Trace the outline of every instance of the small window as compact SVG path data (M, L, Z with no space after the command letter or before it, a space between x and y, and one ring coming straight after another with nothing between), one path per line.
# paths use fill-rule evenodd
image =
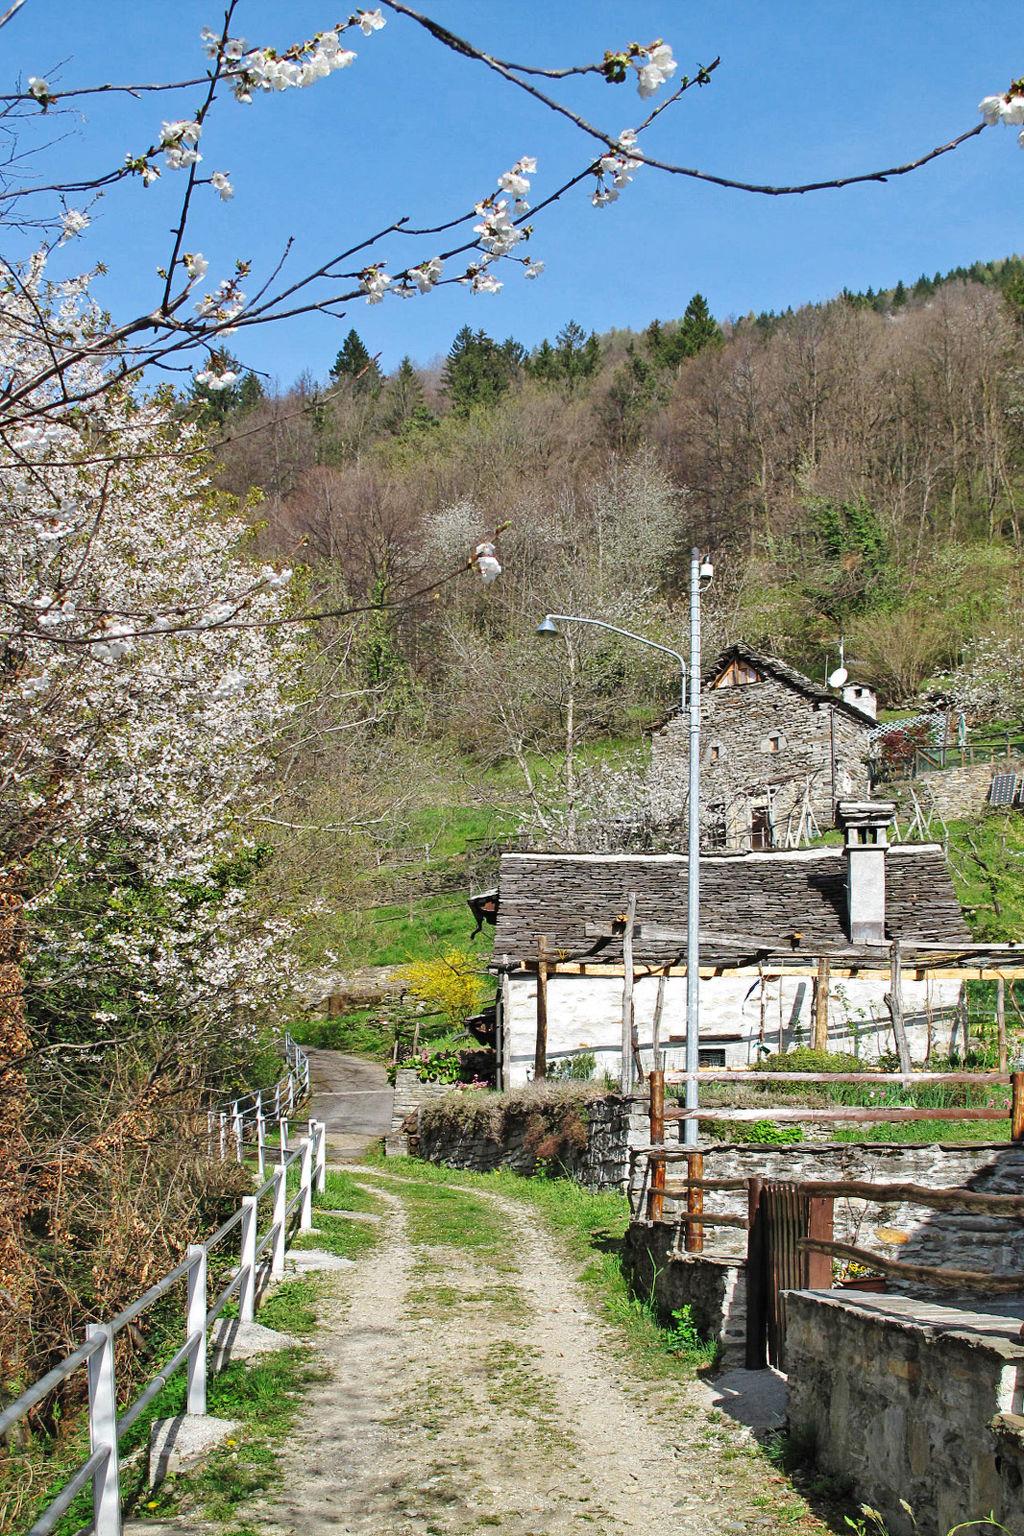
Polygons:
M754 684L762 680L760 675L754 667L743 661L737 660L729 665L712 684L712 688L719 689Z
M769 753L776 754L780 752L782 744L782 737L778 734L769 735Z
M720 759L720 748L718 744L713 744L710 749L710 762L717 763Z
M698 1064L699 1068L713 1069L726 1067L726 1054L724 1048L698 1049Z

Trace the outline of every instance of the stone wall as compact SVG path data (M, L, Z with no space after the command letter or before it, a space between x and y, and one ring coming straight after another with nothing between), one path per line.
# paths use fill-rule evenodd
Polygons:
M547 1097L543 1088L535 1086L519 1094L472 1094L470 1101L461 1094L457 1114L432 1114L429 1105L420 1108L415 1154L438 1164L484 1172L506 1167L522 1174L534 1173L538 1159L538 1114L556 1123L558 1116L549 1106L573 1104L573 1096L566 1086L555 1087L553 1097ZM565 1173L590 1190L624 1190L629 1176L629 1147L646 1143L648 1132L647 1101L611 1095L598 1098L580 1093L574 1103L586 1127L586 1147L565 1147L556 1158Z
M707 1254L688 1254L679 1251L677 1230L665 1224L632 1223L625 1238L622 1259L628 1282L635 1295L652 1299L659 1321L670 1327L675 1310L689 1306L694 1324L704 1337L718 1340L722 1348L722 1363L726 1368L745 1364L746 1328L746 1273L743 1259Z
M756 683L702 691L702 728L701 795L704 808L720 807L728 847L748 846L752 810L771 801L776 843L781 844L791 818L794 831L807 784L814 813L822 830L832 827L835 800L868 795L867 757L871 722L860 724L844 709L811 700L773 677ZM680 816L687 800L689 743L686 716L676 716L653 738L651 773L668 816Z
M980 814L987 805L992 778L998 772L1024 773L1024 758L1002 759L995 762L969 764L921 773L912 783L923 809L935 811L943 820L972 818ZM893 785L896 797L901 806L911 806L905 785Z
M405 1155L409 1150L407 1134L403 1130L404 1121L422 1106L443 1098L452 1092L451 1084L421 1081L415 1071L410 1069L399 1069L396 1073L391 1127L386 1140L387 1155Z
M1024 1304L987 1308L975 1312L922 1304L903 1297L840 1297L837 1293L790 1292L787 1301L787 1356L790 1429L813 1442L821 1470L852 1484L855 1499L880 1510L894 1536L944 1536L957 1522L981 1519L990 1512L1018 1536L1024 1507L1024 1349L1018 1332ZM913 1520L904 1511L903 1500L913 1508Z

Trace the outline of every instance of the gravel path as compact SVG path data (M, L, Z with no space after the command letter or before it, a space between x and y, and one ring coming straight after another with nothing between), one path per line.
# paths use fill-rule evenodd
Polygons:
M309 1049L313 1094L308 1114L326 1123L329 1144L338 1154L352 1156L363 1150L369 1140L384 1136L390 1128L394 1093L387 1080L386 1069L379 1064L333 1050Z
M545 1229L518 1201L466 1191L498 1209L509 1236L500 1253L410 1239L410 1223L418 1219L399 1178L367 1176L387 1208L379 1246L336 1282L317 1340L327 1376L312 1392L302 1424L284 1449L284 1487L240 1514L270 1536L476 1536L488 1530L503 1536L589 1536L722 1536L733 1532L824 1531L813 1519L779 1519L789 1488L758 1456L746 1432L709 1413L697 1390L675 1383L668 1388L640 1386Z

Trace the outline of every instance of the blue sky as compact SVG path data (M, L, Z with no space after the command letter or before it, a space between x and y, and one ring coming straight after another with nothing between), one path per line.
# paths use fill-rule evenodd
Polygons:
M679 315L695 289L704 292L718 317L827 297L844 287L877 286L1024 248L1019 229L1024 157L1010 129L995 128L923 170L893 182L792 198L764 199L643 170L615 207L594 211L582 186L539 221L530 249L547 267L534 283L509 266L501 294L472 296L459 287L406 302L354 303L341 323L316 315L237 338L242 360L287 385L305 369L323 378L350 324L389 369L407 352L420 364L442 355L463 323L534 345L572 317L586 328L635 327ZM587 62L631 40L668 39L684 72L722 56L712 85L690 93L657 123L645 142L653 154L724 174L779 183L849 173L903 161L974 125L978 100L1024 72L1020 0L723 0L717 4L592 0L421 0L430 15L500 56L545 65ZM243 256L264 276L294 236L288 270L298 274L400 214L427 225L467 208L522 153L538 157L533 201L588 162L593 151L578 131L473 63L453 56L404 19L391 17L382 33L355 40L356 64L307 90L257 98L249 108L224 100L204 142L205 168L230 171L237 195L227 206L203 188L189 246L204 251L217 278ZM31 0L0 35L9 80L36 74L64 84L171 79L201 72L200 27L218 23L215 0ZM110 270L99 292L118 318L154 301L180 173L145 191L135 182L104 197L74 260L102 260ZM61 141L42 152L34 168L61 176L96 173L152 141L162 117L191 115L199 94L191 89L177 98L91 98L78 118L53 119ZM237 28L250 42L284 46L335 21L344 8L324 0L242 0ZM639 121L644 111L633 84L612 88L590 77L556 87L582 113L614 133ZM387 245L393 267L434 255L436 239Z

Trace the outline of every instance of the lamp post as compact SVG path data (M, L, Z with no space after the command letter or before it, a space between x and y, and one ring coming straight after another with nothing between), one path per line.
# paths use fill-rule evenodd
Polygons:
M687 937L686 1084L686 1108L695 1111L698 1106L699 1026L700 808L699 754L700 750L700 606L702 581L711 580L714 571L710 561L702 561L698 549L691 550L690 582L689 745ZM560 623L577 623L606 630L673 657L681 667L680 710L686 712L687 661L681 653L633 632L606 622L577 615L548 613L538 627L537 634L557 638ZM683 1121L683 1145L696 1146L698 1138L698 1123L695 1116Z

